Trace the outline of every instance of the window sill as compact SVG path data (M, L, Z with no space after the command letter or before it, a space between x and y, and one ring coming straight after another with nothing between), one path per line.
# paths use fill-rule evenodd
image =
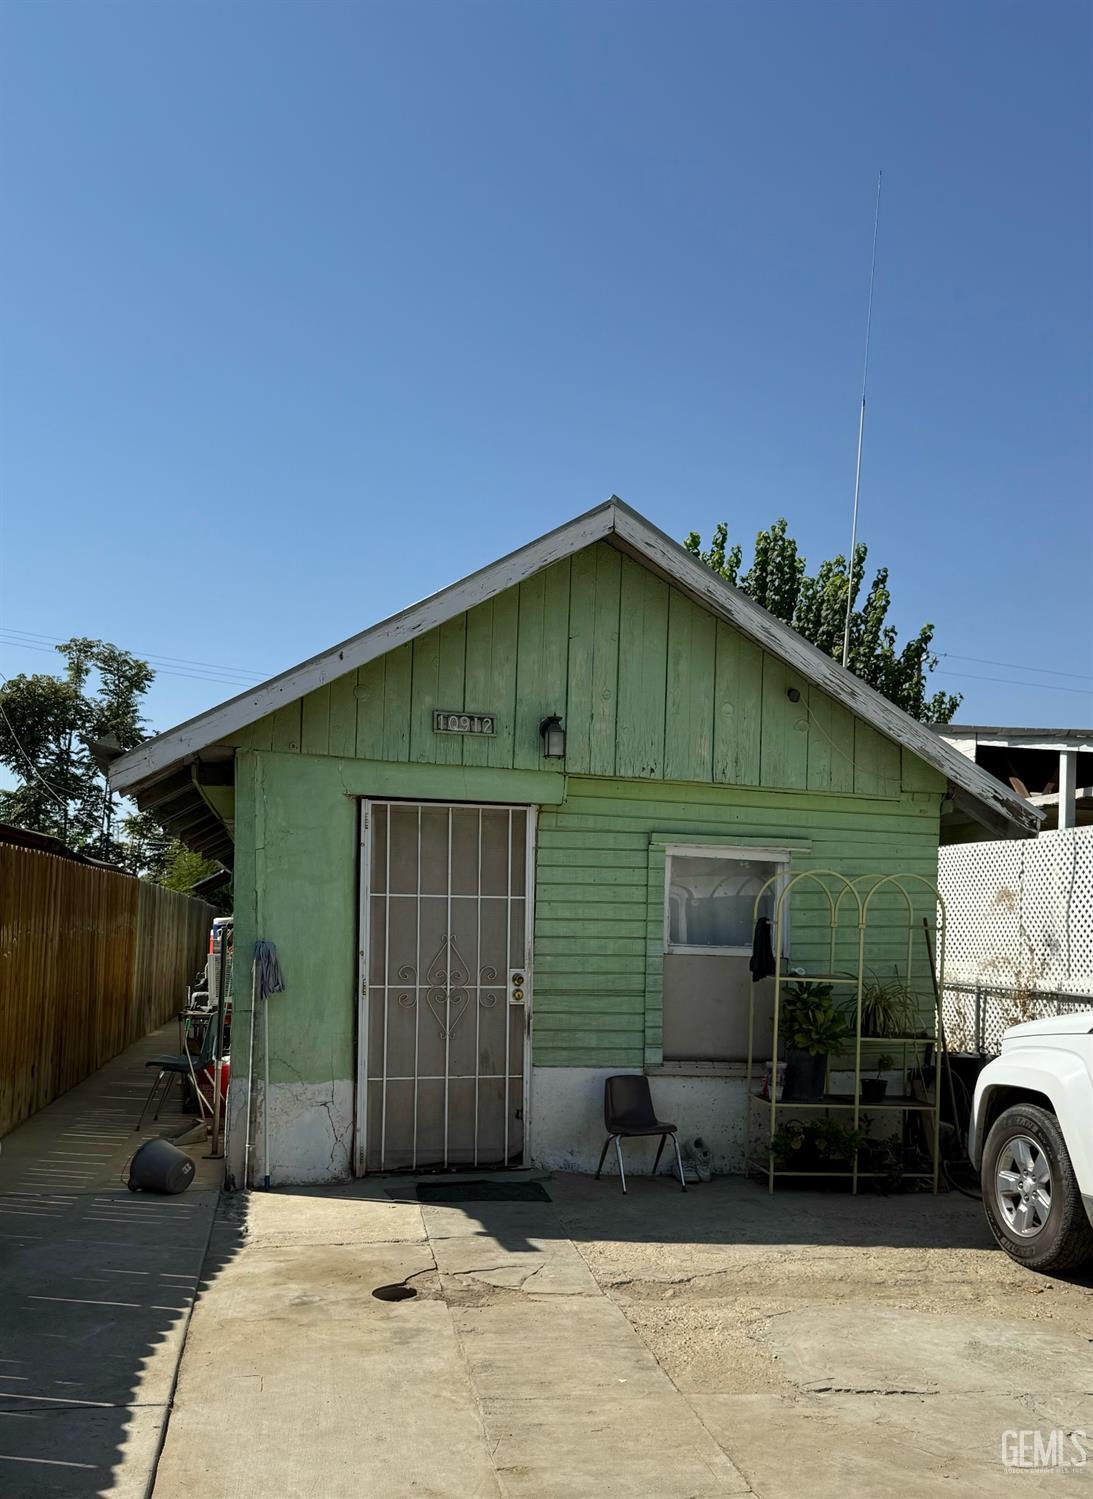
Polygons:
M658 1064L649 1064L644 1068L645 1074L651 1077L662 1076L671 1076L705 1078L714 1077L736 1079L744 1079L747 1073L747 1063L742 1060L684 1060L669 1060Z

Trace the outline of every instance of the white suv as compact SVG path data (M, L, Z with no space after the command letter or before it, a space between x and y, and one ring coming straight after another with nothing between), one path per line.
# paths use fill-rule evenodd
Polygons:
M1066 1271L1093 1259L1093 1011L1084 1011L1016 1025L1004 1033L1001 1054L982 1069L976 1085L969 1134L969 1156L980 1172L983 1202L988 1223L999 1245L1016 1261L1036 1271Z

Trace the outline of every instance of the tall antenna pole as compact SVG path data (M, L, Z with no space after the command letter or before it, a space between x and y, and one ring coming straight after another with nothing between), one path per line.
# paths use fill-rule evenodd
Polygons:
M850 651L850 630L855 581L854 572L861 478L863 445L872 312L876 262L877 240L882 181L882 172L878 172L878 178L868 299L862 393L860 409L852 515L852 526L848 573L847 604L844 631L842 666L847 667Z

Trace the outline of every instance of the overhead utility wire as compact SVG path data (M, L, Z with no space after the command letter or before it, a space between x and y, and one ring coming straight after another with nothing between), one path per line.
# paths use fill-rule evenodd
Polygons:
M271 674L242 668L237 668L220 664L146 653L137 651L133 653L143 659L188 667L207 668L217 672L263 679ZM14 627L0 626L0 632L9 635L19 636L30 640L58 644L64 643L62 637L54 637L45 633L20 630Z
M154 662L148 662L154 667L157 676L170 676L192 680L206 681L221 685L237 687L243 689L257 685L260 678L244 678L213 674L208 672L192 672L176 668L161 666ZM55 654L55 647L37 644L30 641L9 639L0 630L0 643L8 646L13 649L27 649L51 654Z
M1016 669L1024 672L1062 676L1080 680L1093 681L1093 675L1040 667L1030 667L1017 663L993 660L985 658L975 658L951 652L936 652L937 657L942 658L973 662L977 664L987 664L1003 668Z
M872 314L882 179L882 172L878 172L878 178L867 310L862 392L860 409L852 516L852 527L850 551L848 563L847 606L845 620L842 665L847 667L850 650L850 628L854 590L855 554L861 478L864 428Z
M32 773L56 802L61 806L67 809L67 802L55 787L50 784L41 774L18 738L2 703L0 701L0 716L2 716L12 740L20 754ZM6 683L10 680L0 672L0 679Z
M1093 696L1093 689L1082 689L1065 686L1061 684L1051 684L1039 682L1024 682L1016 680L968 673L939 668L935 674L942 676L950 676L960 680L972 680L992 682L1029 689L1052 691L1064 691L1072 694Z

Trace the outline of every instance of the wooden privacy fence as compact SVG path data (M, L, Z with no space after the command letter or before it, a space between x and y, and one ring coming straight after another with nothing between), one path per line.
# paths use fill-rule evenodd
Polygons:
M0 844L0 1136L74 1085L184 1007L187 983L202 963L213 908L195 899L127 876L27 848Z

